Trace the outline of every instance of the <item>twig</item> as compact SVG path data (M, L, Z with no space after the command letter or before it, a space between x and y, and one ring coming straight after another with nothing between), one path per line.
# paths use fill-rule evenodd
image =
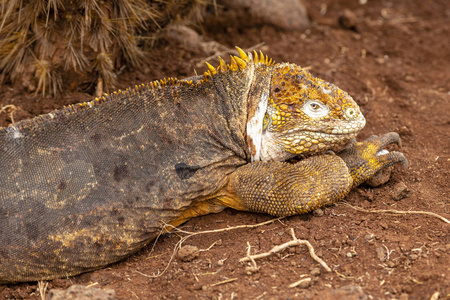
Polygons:
M248 257L252 264L253 265L248 267L248 271L250 271L252 273L257 272L259 269L258 265L257 265L255 260L252 257L250 253L251 253L251 246L249 242L247 241L248 248L247 249L247 259Z
M98 282L93 282L95 283L92 283L86 286L87 287L91 287L95 286L99 284Z
M430 299L431 300L437 300L439 298L440 294L440 293L441 292L437 291L435 292L434 292Z
M127 290L132 293L137 299L140 299L137 294L133 291L129 289Z
M257 259L266 257L271 255L274 253L278 253L291 246L295 246L299 245L304 244L308 247L310 255L310 256L320 264L329 272L331 272L331 270L325 262L320 258L316 255L313 246L306 240L301 240L296 238L293 228L291 228L291 230L292 240L281 245L278 245L274 247L268 252L263 253L245 257L240 259L240 263L241 262L251 261L251 259Z
M269 224L284 218L282 217L256 224L250 225L241 225L219 229L211 230L204 231L194 232L185 231L175 227L171 224L163 223L164 227L162 231L174 230L174 231L187 234L187 236L182 237L177 243L172 254L170 259L165 268L162 272L158 272L158 274L150 275L142 273L136 270L134 272L146 277L151 278L156 278L161 276L167 271L177 252L181 247L182 243L189 238L196 235L203 234L222 232L234 230L244 228L254 228Z
M164 224L166 228L170 228L170 230L175 230L173 231L184 233L190 235L182 238L185 238L193 236L200 234L214 233L221 232L229 231L238 229L247 228L254 228L269 224L282 219L284 218L282 217L278 218L277 218L266 221L261 223L249 225L240 225L218 229L210 230L195 232L184 231L184 230L177 228L170 224Z
M225 280L209 285L212 287L228 283L232 282L237 280L239 278L233 278Z
M404 214L420 214L429 215L437 218L441 220L446 223L450 224L450 221L444 217L432 212L422 211L409 211L389 210L368 210L353 206L351 204L344 202L340 203L348 206L358 211L369 213L383 213Z
M14 115L13 117L14 112L22 108L16 107L15 105L9 104L11 105L6 105L0 108L0 113L5 112L10 114L11 122L14 126L15 121L14 120Z
M296 287L304 282L310 282L312 280L309 276L308 278L304 278L300 280L289 285L288 288L292 288Z
M210 245L207 249L199 249L199 252L209 251L218 241L215 241L214 243Z

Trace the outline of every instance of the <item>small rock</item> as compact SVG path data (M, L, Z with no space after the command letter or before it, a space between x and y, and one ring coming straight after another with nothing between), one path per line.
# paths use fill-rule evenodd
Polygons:
M386 261L386 253L384 248L382 247L377 247L376 250L377 255L378 259L382 262Z
M364 293L361 287L356 285L348 285L337 289L333 289L321 291L311 299L316 300L333 300L337 299L354 300L367 300L368 296Z
M387 261L386 263L389 268L393 268L396 267L396 263L392 261Z
M54 289L50 290L48 296L47 300L93 300L91 299L100 300L115 300L116 296L115 291L111 289L104 289L104 290L96 288L79 285L73 285L66 290L62 290Z
M382 169L375 174L372 178L366 181L366 185L367 184L372 187L378 187L384 184L389 181L393 168L392 166L387 168Z
M411 294L413 293L413 289L412 287L408 285L405 285L401 287L401 290L403 294Z
M312 267L310 271L310 274L313 276L317 276L321 274L321 269L317 267Z
M305 280L300 283L297 287L304 289L309 288L311 286L311 282L312 283L310 278L307 278L310 280Z
M348 258L352 258L353 257L352 253L348 252L346 254L347 259Z
M368 234L367 233L364 237L366 241L372 241L375 237L376 236L372 233Z
M238 16L240 16L244 19L246 23L250 25L265 24L270 24L284 30L302 30L309 26L309 21L307 11L303 1L281 0L221 0L222 4L226 9L224 13L231 12Z
M365 189L357 188L356 191L360 197L361 196L364 199L368 201L372 202L374 198L373 192L369 190Z
M391 191L394 200L398 201L409 196L410 192L410 191L404 182L399 182L393 187L392 192Z
M400 295L399 300L408 300L409 299L409 295L405 293L404 293Z
M385 58L383 57L378 57L377 59L376 57L376 62L379 64L384 64L385 62Z
M181 47L188 48L196 50L200 48L200 44L201 46L203 42L204 44L203 37L194 30L186 26L180 25L174 25L169 27L165 30L163 32L166 38L170 40L174 41L180 45Z
M416 254L412 254L409 256L411 260L415 260L418 259L419 256Z
M355 29L355 27L357 19L356 15L351 11L347 9L345 9L345 10L341 12L338 18L339 25L343 28L346 29Z
M193 260L199 256L199 249L195 246L189 245L185 245L187 246L183 246L178 252L178 256L181 261L185 262L189 262Z
M323 209L319 208L318 208L314 210L313 213L314 216L320 217L324 215L324 213Z
M245 269L247 275L251 275L255 273L259 272L259 267L251 266L247 266Z
M387 230L385 229L389 229L389 225L388 224L384 222L380 222L380 225L383 229Z

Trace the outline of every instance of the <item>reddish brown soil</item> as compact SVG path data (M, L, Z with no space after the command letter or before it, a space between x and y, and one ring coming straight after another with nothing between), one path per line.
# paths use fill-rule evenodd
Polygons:
M164 274L157 278L147 277L165 269L180 236L174 233L161 237L152 250L151 245L126 260L99 271L49 282L49 288L67 288L74 283L114 289L120 299L184 299L188 298L235 299L309 299L326 291L351 284L358 285L373 299L429 299L437 291L442 299L450 299L450 246L449 225L434 217L422 215L397 215L358 212L345 205L335 205L323 209L324 215L315 213L292 217L253 229L240 229L227 232L198 235L187 240L183 245L193 245L205 250L193 261L185 262L175 259ZM449 219L450 215L450 5L447 0L430 1L370 1L364 6L353 0L325 1L307 3L312 25L306 32L285 32L266 26L254 28L235 27L234 19L214 26L208 21L203 29L205 37L230 47L238 45L244 48L263 42L267 47L266 53L278 62L287 61L310 67L313 74L334 83L351 94L358 102L368 122L358 139L392 131L400 132L403 140L402 151L411 163L408 171L396 168L387 184L374 189L363 185L344 199L353 205L367 209L419 210L437 213ZM150 67L125 72L120 76L121 88L164 77L185 77L193 74L194 62L208 56L200 51L183 49L167 42L161 42L152 52ZM0 105L14 104L26 111L14 114L16 119L42 114L71 103L84 101L92 97L82 93L68 95L60 98L32 97L17 87L2 85ZM258 260L259 272L247 275L246 264L238 262L246 255L247 241L252 247L252 253L261 253L290 240L290 228L294 229L298 238L309 240L319 255L334 271L328 273L311 259L305 246L296 247L269 258ZM226 210L222 213L193 219L181 227L186 230L196 231L263 222L272 218L266 215ZM0 286L0 299L38 299L37 283ZM339 25L338 16L347 8L356 13L356 25L348 30ZM394 185L404 182L411 192L409 196L399 201L393 200ZM304 273L313 278L308 288L287 288L290 284L299 280ZM9 116L3 112L0 116L0 125L5 126L10 122ZM310 275L311 269L319 267L320 274Z

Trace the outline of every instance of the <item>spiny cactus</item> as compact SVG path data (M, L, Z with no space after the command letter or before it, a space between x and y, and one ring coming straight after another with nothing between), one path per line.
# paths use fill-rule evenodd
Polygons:
M35 84L28 88L44 95L48 92L55 94L65 89L76 86L83 82L97 83L97 93L113 88L116 81L115 70L125 63L136 66L142 62L144 55L142 45L157 32L173 22L197 21L208 1L204 0L170 0L164 1L128 0L103 1L95 0L0 0L0 71L6 74L5 78L15 81L27 79Z

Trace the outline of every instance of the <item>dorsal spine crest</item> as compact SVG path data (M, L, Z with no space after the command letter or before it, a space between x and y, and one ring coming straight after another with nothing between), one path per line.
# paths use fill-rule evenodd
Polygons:
M245 53L241 48L237 47L236 48L238 51L240 56L230 56L230 64L227 65L223 59L219 56L219 66L216 68L206 61L206 63L208 70L204 72L203 76L203 80L207 81L218 73L222 73L228 71L235 72L240 71L246 68L249 63L262 64L268 66L274 65L274 61L260 51L260 55L255 51L253 51L253 55Z

